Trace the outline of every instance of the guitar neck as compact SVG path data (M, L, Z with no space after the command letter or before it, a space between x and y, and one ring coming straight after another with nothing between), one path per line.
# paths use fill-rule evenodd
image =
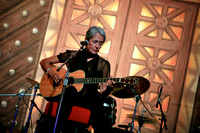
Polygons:
M120 83L121 82L121 78L75 78L74 83L75 84L79 83L88 84L102 83L106 83L108 79L109 80L112 80L116 83Z

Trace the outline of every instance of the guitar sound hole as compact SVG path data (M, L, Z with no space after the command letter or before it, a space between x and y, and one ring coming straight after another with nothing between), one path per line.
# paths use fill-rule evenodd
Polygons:
M73 77L69 77L68 80L68 84L71 85L74 83L74 78Z
M54 81L53 84L53 89L57 89L55 88L59 86L59 84Z

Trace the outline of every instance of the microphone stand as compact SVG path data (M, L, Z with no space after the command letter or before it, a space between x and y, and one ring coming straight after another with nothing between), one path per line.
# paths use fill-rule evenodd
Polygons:
M31 105L28 119L26 123L25 129L25 133L27 133L30 123L29 120L30 122L32 111L34 104L33 102L35 98L37 90L39 87L38 83L37 85L36 83L35 88L33 98L31 101Z
M55 123L54 128L54 129L53 133L57 132L56 131L58 121L60 113L60 112L62 105L66 89L67 85L68 85L68 81L69 73L70 66L67 65L68 69L65 75L65 78L63 84L63 88L60 101L59 104L59 106L57 114ZM66 60L57 70L57 71L61 71L59 70L72 59L81 51L83 50L84 45L82 45L80 49L76 52L66 59Z
M161 103L159 102L161 101L158 101L159 107L160 105L161 116L161 120L160 129L159 133L162 133L162 129L163 123L164 121L164 126L166 131L168 128L166 122L167 121L163 112Z

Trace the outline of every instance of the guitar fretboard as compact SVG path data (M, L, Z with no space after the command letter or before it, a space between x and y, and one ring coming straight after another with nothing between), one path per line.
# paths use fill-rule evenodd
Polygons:
M78 78L74 79L74 84L79 83L89 84L100 83L104 83L108 81L106 80L112 80L116 83L120 83L121 82L121 78Z

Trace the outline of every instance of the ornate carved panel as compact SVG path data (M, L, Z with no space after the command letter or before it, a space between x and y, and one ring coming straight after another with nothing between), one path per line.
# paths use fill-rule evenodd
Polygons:
M118 55L120 49L122 38L123 31L126 19L126 15L128 10L129 2L131 1L126 1L126 2L118 0L97 0L99 1L91 0L72 0L67 2L67 6L66 8L60 35L60 38L58 42L58 46L56 52L57 53L67 49L79 49L80 47L80 41L83 41L85 36L86 32L90 26L95 25L101 27L105 30L107 36L106 41L103 46L100 52L100 55L109 60L112 66L111 74L114 75L114 71L116 66L117 58L119 56L112 56L114 55Z
M143 101L150 112L157 120L158 124L145 124L143 127L143 132L159 130L161 114L159 110L156 106L158 95L158 89L160 85L163 85L163 89L161 97L164 112L168 121L167 122L168 128L167 132L174 132L176 125L177 116L180 102L186 69L190 51L193 29L194 29L195 19L197 11L197 7L190 4L173 2L173 1L168 2L164 1L135 0L131 4L130 12L128 17L127 26L125 33L125 38L123 44L122 51L126 51L121 54L117 76L136 75L146 77L151 83L150 89L146 93L141 96ZM118 108L118 123L123 124L128 124L133 119L127 118L127 114L133 113L133 110L135 106L135 100L133 99L123 99L125 100L118 99L118 102L121 103L120 108ZM142 115L144 107L141 103L139 103L136 111L137 115ZM148 117L151 117L148 112L143 114ZM138 126L137 120L135 124L137 128Z

